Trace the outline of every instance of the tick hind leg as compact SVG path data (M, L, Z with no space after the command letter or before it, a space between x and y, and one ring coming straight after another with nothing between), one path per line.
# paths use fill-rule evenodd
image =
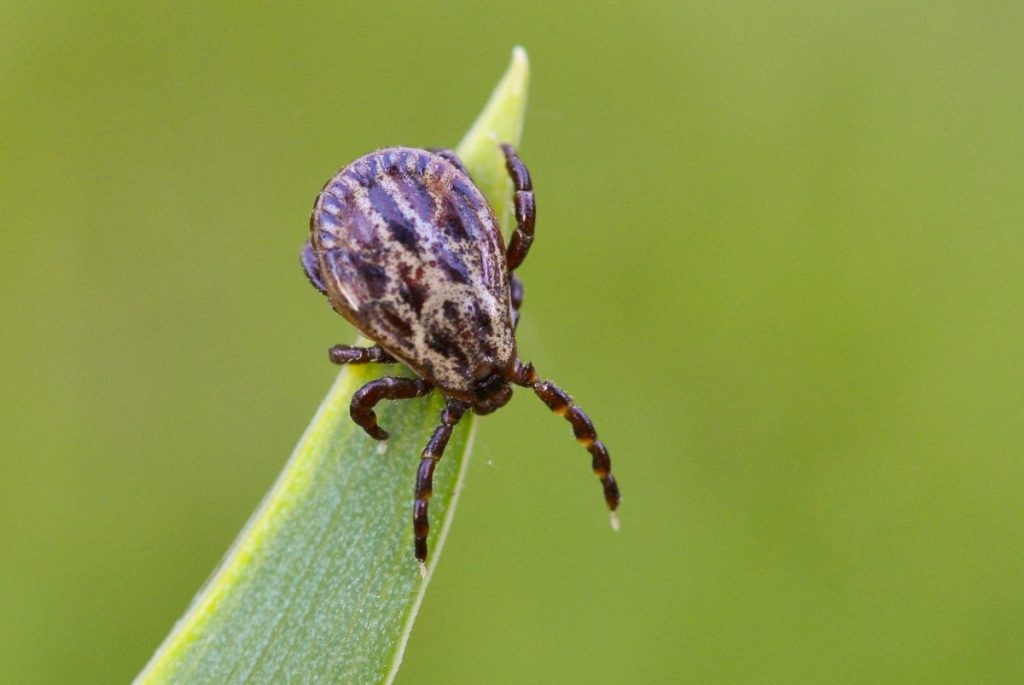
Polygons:
M506 263L510 273L520 266L527 255L534 238L534 232L536 213L535 197L529 172L512 146L508 144L501 144L506 160L506 168L513 182L513 195L516 229L511 238L506 253Z
M612 514L612 526L618 529L618 520L614 513L620 503L620 495L617 483L611 471L610 457L606 446L597 438L596 429L587 414L574 403L570 395L550 381L540 381L532 365L517 361L513 380L516 384L532 388L537 396L556 414L568 420L572 426L576 440L587 449L592 458L592 469L601 482L606 503Z
M434 469L441 458L448 443L454 428L469 406L460 400L449 399L440 415L440 422L423 451L417 473L413 514L413 525L415 541L415 557L421 564L425 564L428 552L427 537L429 531L428 504L432 494L432 481ZM421 574L426 572L421 565Z
M353 395L350 406L350 414L354 422L365 430L375 440L386 440L389 434L378 426L374 408L377 403L383 400L409 399L426 395L434 387L429 383L419 378L393 377L382 377L369 382L363 386Z

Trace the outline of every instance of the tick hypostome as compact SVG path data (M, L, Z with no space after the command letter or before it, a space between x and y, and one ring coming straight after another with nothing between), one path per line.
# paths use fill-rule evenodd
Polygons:
M426 150L400 147L382 149L357 159L329 180L315 201L310 222L310 237L302 250L302 263L309 280L328 299L333 308L376 345L368 348L334 346L329 357L336 364L405 363L419 378L388 376L369 382L355 393L351 402L351 418L374 439L385 440L389 434L378 426L373 407L380 401L421 397L436 388L447 399L438 425L422 453L415 484L413 519L416 558L423 563L427 558L428 508L434 471L455 426L468 409L484 415L504 406L512 396L512 384L528 387L554 412L570 422L577 440L588 450L613 518L620 498L606 446L598 439L592 422L567 393L551 382L539 380L531 364L518 359L514 333L523 296L522 285L514 273L528 253L534 237L535 205L530 175L511 145L502 146L513 185L516 227L506 250L495 214L455 153L449 150Z

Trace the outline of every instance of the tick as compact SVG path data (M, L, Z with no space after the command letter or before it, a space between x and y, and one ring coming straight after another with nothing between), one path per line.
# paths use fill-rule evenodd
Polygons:
M333 309L376 344L366 348L338 345L328 351L335 364L403 363L419 377L386 376L367 383L353 395L350 407L351 419L376 440L386 440L389 434L378 425L374 407L379 401L422 397L436 389L446 400L438 425L422 452L415 483L413 514L415 557L422 564L427 559L428 503L432 493L432 476L456 425L468 410L484 415L503 407L512 397L512 384L530 388L556 414L569 420L576 438L589 452L614 524L620 497L607 448L598 438L592 422L567 393L550 381L540 380L532 365L519 360L515 336L524 291L514 272L523 262L534 239L535 201L529 172L511 145L501 145L513 186L516 228L506 248L493 210L453 151L397 147L381 149L355 160L330 179L316 199L310 219L310 237L300 254L305 273L314 287L326 296Z

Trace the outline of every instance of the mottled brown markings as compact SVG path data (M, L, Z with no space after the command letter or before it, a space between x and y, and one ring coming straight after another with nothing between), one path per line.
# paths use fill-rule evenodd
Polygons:
M426 288L412 279L403 278L399 288L399 295L403 301L410 305L417 315L421 314L426 294Z
M407 219L399 208L397 203L390 190L378 183L373 182L366 188L366 194L370 205L370 209L382 218L385 223L407 223Z
M339 249L336 264L347 266L346 274L351 274L347 281L364 284L368 299L378 299L384 296L391 281L385 267L371 261L359 253Z
M449 237L457 241L463 241L468 239L469 235L456 207L451 197L446 195L443 201L442 209L437 222L437 226Z
M349 230L347 233L348 241L356 249L366 253L374 259L379 259L379 253L386 248L377 242L377 226L373 217L360 210L357 206L349 205L341 219ZM351 198L355 197L354 190Z
M428 330L426 340L426 344L433 350L437 352L447 359L453 360L457 363L461 365L465 364L468 360L465 354L457 343L455 338L445 329L438 327L433 327Z
M473 303L473 320L475 324L476 331L487 335L491 334L493 331L492 321L490 315L484 310L478 307L477 303Z
M470 283L470 268L457 253L451 250L443 242L438 242L434 244L432 252L436 259L432 263L437 265L444 271L446 278L452 282L464 285Z
M374 184L368 188L368 198L372 208L383 219L392 238L406 249L418 253L421 237L416 230L414 221L406 217L399 207L391 192L380 185ZM397 173L397 166L394 171Z
M474 201L465 180L457 179L451 183L450 192L445 194L442 212L438 225L444 228L447 234L457 241L464 241L470 238L471 234L477 234L487 229L482 225L480 214L481 208Z
M378 310L386 322L401 336L408 339L412 337L413 332L412 325L398 314L393 305L383 302L377 304Z
M396 222L388 222L388 228L393 238L400 244L408 250L415 252L419 252L420 239L419 235L413 227L404 223Z
M445 300L442 306L442 310L449 323L455 323L458 321L459 313L458 305L452 300Z
M512 383L532 388L540 399L570 422L577 439L591 454L593 471L601 479L608 508L615 510L620 500L607 449L597 436L591 420L568 394L549 381L540 382L532 366L517 359L513 330L522 301L522 285L512 273L523 262L533 241L536 205L529 173L511 146L504 145L506 168L512 181L516 228L506 249L491 208L452 151L429 152L410 148L389 148L359 158L325 184L310 219L310 247L302 252L302 263L312 283L323 290L335 309L378 344L366 349L337 346L330 351L335 363L404 362L421 378L384 378L367 384L352 397L352 418L375 439L388 435L378 427L373 407L381 400L419 397L436 386L448 399L439 424L424 451L418 468L413 516L416 558L426 560L427 512L435 466L451 436L452 429L467 409L487 414L509 402Z
M417 218L423 222L431 222L435 211L433 197L422 184L414 183L407 177L396 179L395 185L402 197L414 211Z

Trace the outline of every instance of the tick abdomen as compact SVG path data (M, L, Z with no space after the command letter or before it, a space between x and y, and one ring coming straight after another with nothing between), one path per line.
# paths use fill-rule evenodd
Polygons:
M311 240L322 280L333 307L368 337L451 395L468 397L483 374L509 368L516 356L504 245L492 210L469 176L440 155L412 148L386 148L362 157L340 171L325 186L316 200L311 218Z

